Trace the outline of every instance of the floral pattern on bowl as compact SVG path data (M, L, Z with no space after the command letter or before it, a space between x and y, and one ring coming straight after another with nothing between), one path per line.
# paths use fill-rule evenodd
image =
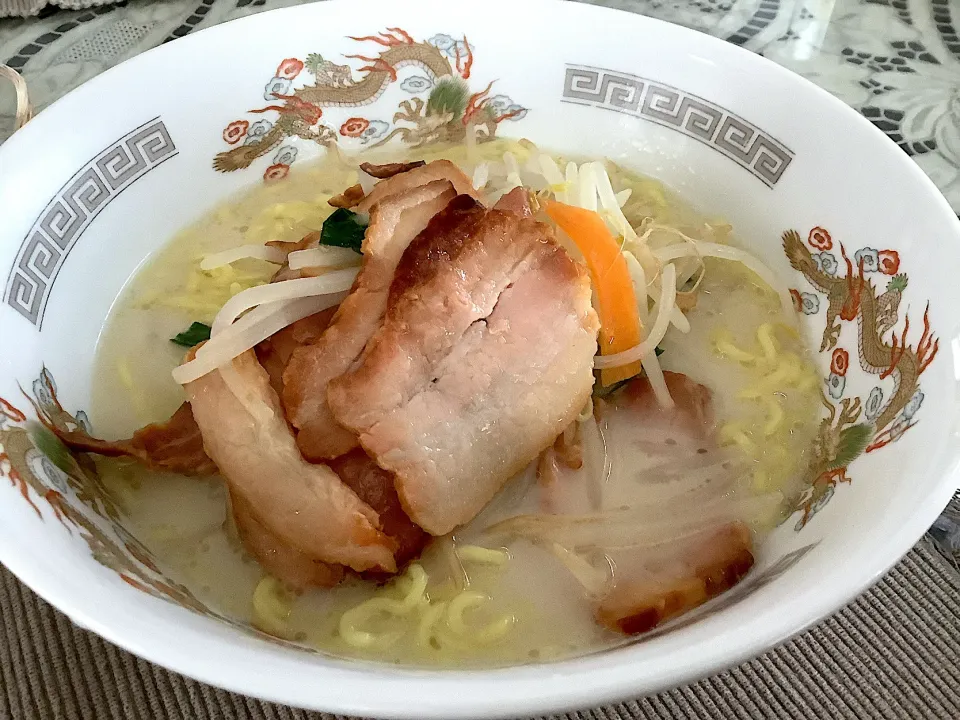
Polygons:
M795 503L793 510L802 514L795 527L798 532L833 497L837 483L852 482L846 471L856 458L894 443L918 422L916 416L925 398L918 381L938 353L940 343L931 330L928 304L922 316L922 333L915 346L909 344L910 316L904 312L902 329L897 330L902 294L908 284L908 275L900 272L899 252L865 247L854 252L852 261L843 243L835 242L826 228L816 227L810 230L805 243L795 229L783 233L783 247L793 269L801 273L813 291L789 290L797 312L810 316L825 315L819 353L829 353L830 370L820 397L828 415L821 421L813 448L813 457L808 469L806 488ZM865 377L857 386L873 386L864 397L847 384L852 353ZM857 323L857 345L848 349L838 345L844 323ZM878 293L873 280L886 283L884 292Z
M338 64L318 53L310 53L304 61L293 57L282 60L264 87L263 98L271 104L247 111L259 120L238 119L229 123L222 132L223 141L236 147L217 154L213 168L224 173L249 167L253 162L277 149L263 175L265 182L284 178L299 153L292 141L297 138L328 147L339 144L363 149L380 147L396 139L415 148L442 142L462 142L471 129L479 142L495 138L499 123L523 119L529 110L504 94L490 95L495 81L491 79L482 91L472 92L469 85L475 59L474 48L464 35L461 40L447 34L438 34L419 42L401 28L391 28L377 35L353 36L349 39L376 49L374 54L351 54L344 57L364 63L356 70L348 64ZM354 114L331 123L330 109L355 108L373 104L395 83L409 97L400 101L390 120ZM415 69L416 75L402 71L409 66Z

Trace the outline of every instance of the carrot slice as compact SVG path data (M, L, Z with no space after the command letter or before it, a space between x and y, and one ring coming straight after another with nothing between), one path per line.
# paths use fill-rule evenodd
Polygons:
M599 348L601 356L626 351L640 343L641 326L636 296L626 262L622 254L620 244L597 212L549 200L545 208L546 213L574 242L585 258L594 288L598 315L601 323ZM601 385L606 386L630 378L640 372L642 364L638 361L629 365L601 370Z

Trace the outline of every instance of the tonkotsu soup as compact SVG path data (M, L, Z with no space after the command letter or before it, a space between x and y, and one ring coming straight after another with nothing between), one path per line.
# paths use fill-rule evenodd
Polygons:
M699 215L664 186L603 159L569 161L524 142L497 140L472 147L432 149L391 164L372 165L331 153L324 161L226 202L174 237L131 281L107 321L98 350L92 425L97 437L64 432L68 446L94 453L102 478L122 508L128 528L159 560L164 571L209 607L272 635L341 656L439 668L518 664L593 652L650 632L728 590L749 572L758 548L795 500L816 428L819 383L787 295L767 267L737 245L729 224Z

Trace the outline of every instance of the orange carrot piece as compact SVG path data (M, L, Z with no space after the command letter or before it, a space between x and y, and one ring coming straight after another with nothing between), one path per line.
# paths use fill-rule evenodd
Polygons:
M620 244L597 212L549 200L545 208L547 214L574 242L584 256L593 284L601 327L599 345L600 355L610 355L630 349L640 343L641 327L636 295ZM638 361L628 365L601 370L601 385L607 386L638 374L642 367Z

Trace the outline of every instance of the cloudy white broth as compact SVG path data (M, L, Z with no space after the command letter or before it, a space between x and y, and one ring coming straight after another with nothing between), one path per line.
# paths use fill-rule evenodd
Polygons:
M819 383L791 306L769 270L741 248L725 221L701 216L667 188L605 159L561 159L523 141L497 140L472 147L432 148L403 159L427 165L367 166L338 154L225 202L171 239L130 281L106 323L98 350L91 418L95 435L111 441L158 422L170 434L198 432L190 458L176 457L179 446L115 444L117 457L95 456L104 481L122 508L127 525L169 575L211 608L279 637L342 656L433 667L497 666L578 655L631 640L712 599L738 582L797 494L816 426ZM518 253L509 263L494 253Z

